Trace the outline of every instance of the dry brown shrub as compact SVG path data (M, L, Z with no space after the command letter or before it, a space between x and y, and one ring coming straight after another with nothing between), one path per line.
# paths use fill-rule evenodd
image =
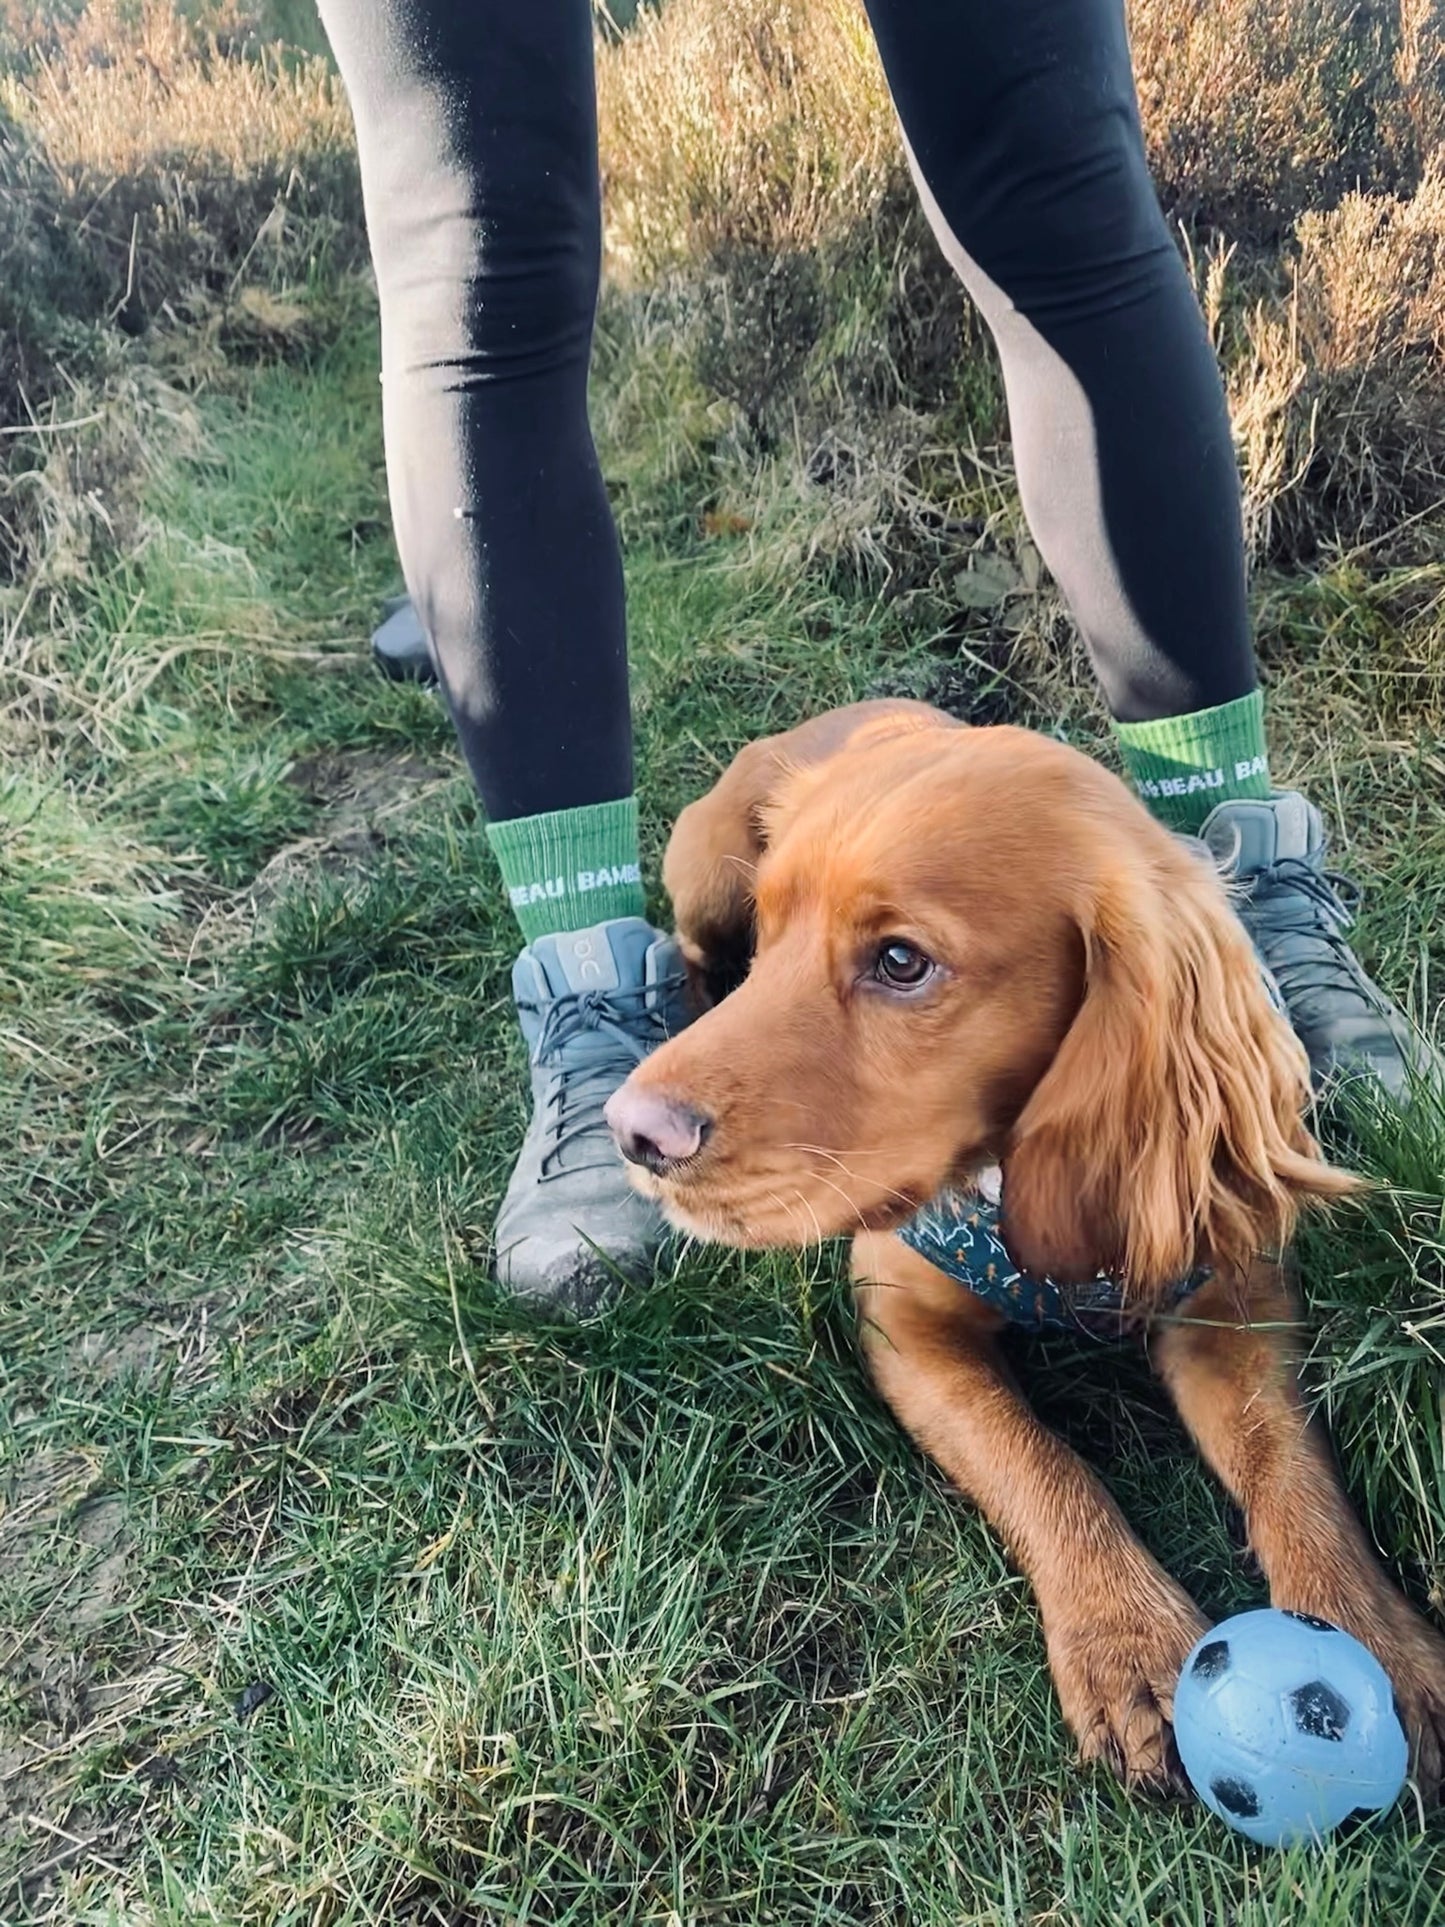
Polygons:
M242 271L282 281L305 272L319 252L355 259L364 249L349 113L339 81L325 61L244 43L214 11L203 28L166 0L91 0L76 19L58 24L24 70L0 74L0 110L52 176L50 219L73 228L109 284L117 318L133 332L169 304L182 306L193 289L225 289Z
M1397 145L1411 144L1418 155L1428 156L1445 143L1445 0L1398 0L1398 29L1394 68L1398 91L1390 119Z
M1289 300L1259 303L1246 313L1232 343L1226 342L1232 408L1245 474L1247 511L1255 553L1278 560L1308 560L1324 546L1371 541L1413 514L1431 510L1445 496L1445 162L1445 151L1432 160L1417 191L1407 199L1354 193L1328 212L1305 215L1298 223Z
M1432 160L1418 189L1407 200L1353 193L1328 213L1306 214L1298 224L1301 327L1310 359L1325 376L1356 373L1381 363L1396 368L1409 358L1445 355L1445 152L1443 148Z
M1409 117L1401 113L1396 60L1404 16L1428 0L1399 0L1398 7L1361 5L1359 0L1176 0L1129 0L1129 18L1142 117L1155 179L1168 209L1182 219L1266 242L1283 237L1300 211L1330 204L1354 187L1390 187L1410 178L1415 161ZM1422 113L1440 101L1440 75L1419 67L1414 80Z
M365 244L349 114L338 80L324 61L261 45L228 0L193 19L167 0L104 0L45 9L27 43L17 51L17 0L0 17L0 430L0 583L26 576L39 562L54 580L62 558L78 568L110 545L126 546L147 433L165 433L164 387L127 364L125 340L165 321L155 357L184 382L214 372L219 353L280 354L307 331L292 290L318 285L365 257Z
M633 287L681 277L692 284L699 313L698 364L712 390L735 402L761 445L770 447L808 402L810 359L825 364L832 398L884 413L904 402L933 407L943 396L969 325L962 295L923 222L905 167L895 117L867 20L857 0L749 0L739 7L710 0L670 0L660 13L642 13L628 35L598 50L599 119L609 266L613 279Z
M900 144L887 89L859 0L671 0L599 53L600 126L611 256L618 273L644 279L680 262L706 262L726 247L786 252L825 245L867 215L903 171ZM1380 190L1412 185L1445 120L1445 0L1394 0L1386 6L1331 0L1128 0L1142 117L1156 180L1168 210L1190 223L1268 244L1286 236L1295 217L1358 188Z
M11 109L34 133L62 177L119 177L169 165L240 176L351 146L350 118L339 81L327 63L304 56L283 58L280 49L256 47L251 58L236 58L234 36L216 14L204 29L166 0L141 0L137 7L120 0L91 0L75 21L56 30L55 45L21 81L9 81L5 89Z
M645 13L625 37L598 52L599 122L610 260L620 276L644 279L682 263L705 264L728 249L794 253L838 239L874 207L902 166L896 122L866 20L856 0L749 0L742 6L715 0L671 0L660 13Z

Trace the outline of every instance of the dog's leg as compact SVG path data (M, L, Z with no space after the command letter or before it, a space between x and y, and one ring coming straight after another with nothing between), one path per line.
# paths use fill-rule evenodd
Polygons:
M1195 1295L1176 1320L1157 1327L1150 1341L1154 1361L1205 1458L1243 1509L1251 1544L1263 1567L1275 1606L1322 1617L1350 1631L1375 1653L1393 1680L1401 1716L1410 1736L1417 1782L1428 1795L1438 1791L1445 1766L1445 1642L1388 1581L1342 1491L1323 1428L1307 1419L1298 1388L1296 1307L1278 1267L1260 1264L1243 1280L1214 1279Z
M1105 1758L1126 1780L1165 1783L1180 1777L1170 1721L1173 1689L1185 1656L1207 1623L1191 1599L1146 1552L1097 1478L1030 1410L996 1349L1001 1318L892 1236L865 1233L854 1241L853 1262L863 1350L877 1387L900 1421L960 1490L980 1506L1032 1583L1041 1607L1049 1659L1064 1713L1086 1759Z

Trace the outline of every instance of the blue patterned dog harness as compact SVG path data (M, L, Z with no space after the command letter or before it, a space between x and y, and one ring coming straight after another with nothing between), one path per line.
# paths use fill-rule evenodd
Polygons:
M999 1229L1001 1207L979 1191L967 1192L944 1190L896 1232L904 1243L1010 1321L1036 1331L1066 1330L1100 1339L1121 1339L1129 1329L1118 1282L1104 1275L1075 1287L1021 1272L1010 1256ZM1176 1308L1211 1276L1208 1268L1195 1271L1175 1286L1163 1308Z

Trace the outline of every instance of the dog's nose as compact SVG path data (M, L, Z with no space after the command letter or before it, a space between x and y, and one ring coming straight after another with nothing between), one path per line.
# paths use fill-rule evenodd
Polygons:
M660 1177L677 1164L697 1154L711 1130L712 1120L689 1106L662 1093L646 1088L634 1089L629 1081L614 1092L605 1105L605 1117L620 1150L629 1161L643 1166Z

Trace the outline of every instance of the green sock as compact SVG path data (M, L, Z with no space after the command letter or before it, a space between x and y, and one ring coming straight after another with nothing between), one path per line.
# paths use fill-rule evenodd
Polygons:
M1112 724L1130 777L1151 813L1174 830L1197 831L1218 803L1245 798L1266 799L1272 794L1264 733L1262 692L1257 689L1249 695L1226 704L1180 716L1135 723Z
M543 935L587 928L615 918L645 914L639 855L637 801L632 796L615 801L487 824L487 834L524 937L529 943Z

